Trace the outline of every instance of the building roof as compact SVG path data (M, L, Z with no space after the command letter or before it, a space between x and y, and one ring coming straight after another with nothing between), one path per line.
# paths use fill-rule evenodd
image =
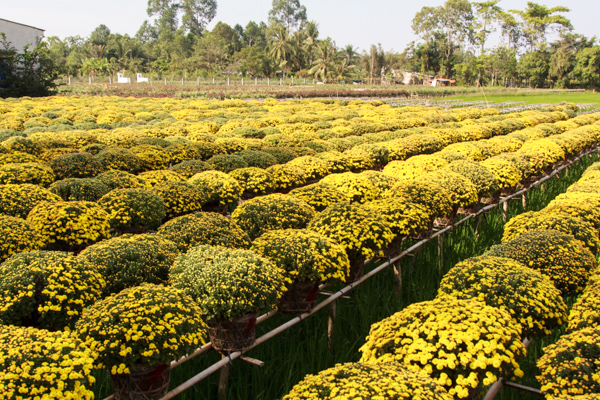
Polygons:
M8 20L1 18L0 17L0 21L3 21L19 25L31 28L42 31L46 31L43 29L39 28L24 24Z

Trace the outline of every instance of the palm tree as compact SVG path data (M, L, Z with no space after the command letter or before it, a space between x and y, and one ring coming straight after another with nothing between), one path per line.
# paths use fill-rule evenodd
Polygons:
M320 77L324 82L330 74L335 64L337 57L337 51L334 46L330 39L322 41L318 43L317 47L317 56L318 58L314 61L313 66L308 72L311 74L314 74L315 78Z
M318 29L318 25L315 21L311 21L305 24L304 30L303 30L306 38L305 41L305 46L308 57L309 66L313 64L313 52L315 45L316 47L317 40L319 33Z
M293 50L290 39L288 30L282 25L276 25L269 40L269 54L275 61L279 67L285 69L286 74L289 69L288 63Z

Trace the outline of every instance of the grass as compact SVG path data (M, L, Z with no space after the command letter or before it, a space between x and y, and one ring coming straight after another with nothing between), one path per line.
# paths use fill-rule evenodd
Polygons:
M451 96L450 98L458 98L465 101L477 101L484 100L498 102L506 102L510 101L521 102L526 102L527 104L546 103L556 104L565 101L575 103L593 103L598 106L600 103L600 93L592 93L591 91L581 92L558 92L539 90L541 91L530 91L524 90L519 92L507 93L500 92L483 88L479 93L464 95Z
M338 299L333 336L333 347L329 349L327 336L328 308L324 308L316 314L257 348L248 351L247 356L264 361L266 366L259 368L236 360L230 368L227 399L245 399L268 400L279 399L307 374L313 374L342 362L358 361L360 357L358 350L364 342L371 325L413 303L434 299L442 276L459 261L482 254L492 245L500 242L504 224L501 207L497 207L482 218L479 235L476 231L475 217L445 234L443 242L443 264L439 269L438 240L432 240L424 245L414 256L402 259L402 276L403 286L400 295L396 295L392 269L388 268L365 282L350 293L350 299ZM528 194L527 211L517 199L509 202L508 218L530 210L539 210L547 205L553 198L579 179L586 167L598 160L598 155L594 153L571 167L568 172L545 182L544 186L531 190ZM544 346L557 340L563 330L558 328L552 335L532 343L522 365L525 376L516 382L529 386L539 388L535 377L538 372L535 363ZM171 388L175 387L221 358L219 354L209 352L172 371ZM217 398L218 372L178 396L177 399ZM285 315L276 315L257 327L257 337L293 318ZM110 393L110 379L105 372L97 372L96 398L102 399ZM497 399L502 400L523 400L540 398L511 388L503 388ZM575 299L566 299L571 305Z

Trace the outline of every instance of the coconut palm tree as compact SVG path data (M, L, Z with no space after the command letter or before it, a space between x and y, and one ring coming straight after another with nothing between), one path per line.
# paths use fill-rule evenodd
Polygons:
M316 56L317 58L314 62L312 68L308 72L310 74L314 74L315 78L320 77L324 81L328 78L334 66L337 59L337 50L329 38L319 42L316 48Z
M290 66L290 60L293 50L293 49L288 30L282 25L275 25L272 29L271 35L269 39L269 56L273 58L278 66L285 71L286 77Z

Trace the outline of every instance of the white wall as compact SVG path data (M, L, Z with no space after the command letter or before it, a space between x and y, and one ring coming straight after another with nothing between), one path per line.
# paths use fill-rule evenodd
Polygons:
M6 38L17 51L17 52L21 53L27 44L31 44L28 50L32 50L42 39L44 31L40 29L1 19L0 20L0 32L5 32Z

